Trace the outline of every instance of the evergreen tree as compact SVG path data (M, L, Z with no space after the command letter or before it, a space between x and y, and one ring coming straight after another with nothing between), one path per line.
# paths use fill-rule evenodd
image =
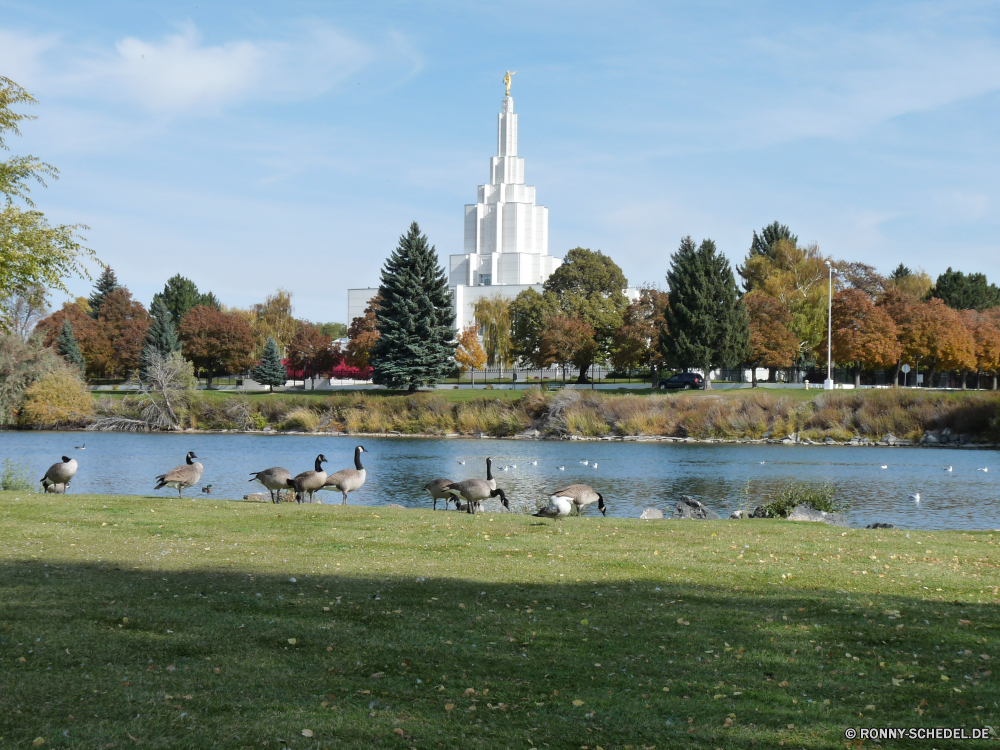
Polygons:
M934 287L931 292L931 296L941 298L947 306L957 310L973 309L979 311L1000 306L1000 289L994 284L989 284L985 275L981 273L971 273L967 275L960 271L953 271L950 266L944 273L939 276Z
M262 353L262 359L252 371L252 379L263 385L269 386L272 393L275 385L283 386L288 378L286 368L282 363L276 340L269 336Z
M81 376L85 373L86 363L78 344L72 325L67 317L63 322L60 333L56 341L55 349L58 354L64 358L69 365L79 368Z
M900 263L898 267L890 274L890 277L893 281L898 282L910 277L913 276L913 271L902 263Z
M208 293L201 294L197 305L207 306L219 311L222 311L222 303L213 292L206 292Z
M151 356L155 353L165 358L174 352L179 352L181 347L171 315L157 295L154 299L150 309L151 320L144 341L142 355L141 376L143 380L147 379L146 366Z
M162 293L154 295L154 302L158 300L171 314L174 325L179 326L186 314L194 307L202 303L202 296L194 282L178 274L168 280Z
M747 260L760 256L775 257L774 248L780 242L787 242L794 246L797 245L798 240L797 236L792 234L788 226L775 221L763 228L759 234L754 230L750 248L748 253ZM749 264L745 262L744 266L737 266L737 273L744 278L745 291L753 291L755 279L748 278L746 270Z
M690 237L685 237L671 260L671 267L666 277L669 288L669 305L665 312L665 333L662 337L663 352L667 361L676 366L687 368L695 367L704 370L706 389L711 388L710 371L713 367L735 367L747 354L749 339L748 317L745 307L741 302L732 271L726 258L717 252L714 241L705 239L698 248Z
M100 308L106 298L113 292L120 288L118 281L114 272L109 266L105 266L103 271L95 285L94 291L89 298L90 316L95 319L98 317Z
M379 338L372 352L373 382L395 388L407 387L411 392L421 385L439 383L454 369L455 337L452 301L444 269L440 266L435 248L428 244L427 237L421 234L417 223L413 222L384 266L379 291L381 305L376 318Z

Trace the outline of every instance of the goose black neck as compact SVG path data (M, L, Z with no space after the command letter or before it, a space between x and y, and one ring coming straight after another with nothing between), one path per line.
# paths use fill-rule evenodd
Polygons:
M315 462L315 471L318 472L322 471L322 459L318 456Z
M492 469L492 461L489 459L487 459L487 481L493 480Z
M190 454L189 453L186 457L186 464L190 465L193 464L193 460Z
M361 459L361 450L360 446L356 447L354 459L355 466L356 470L363 470Z

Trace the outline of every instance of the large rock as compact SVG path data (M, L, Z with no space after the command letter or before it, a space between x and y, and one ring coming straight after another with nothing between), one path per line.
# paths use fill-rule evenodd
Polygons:
M767 514L765 510L762 506L758 506L749 514L748 518L757 519L768 518Z
M823 522L832 525L846 527L847 525L846 518L841 513L829 513L815 509L810 503L804 503L795 507L788 516L788 520L793 521L816 522Z
M640 519L645 520L656 520L665 518L663 512L659 509L650 507L643 510L640 516Z
M684 495L676 505L672 518L677 519L695 519L714 520L721 519L719 515L699 501L689 496Z

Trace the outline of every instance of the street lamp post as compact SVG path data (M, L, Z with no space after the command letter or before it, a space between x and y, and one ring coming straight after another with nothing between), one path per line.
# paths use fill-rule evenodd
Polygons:
M832 266L829 260L825 262L829 272L828 320L828 360L827 377L824 383L824 390L832 390L834 386L832 364Z

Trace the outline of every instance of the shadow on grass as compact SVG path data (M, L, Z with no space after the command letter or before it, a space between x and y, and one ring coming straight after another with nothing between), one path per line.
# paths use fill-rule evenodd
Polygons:
M990 605L786 589L768 596L670 583L478 584L450 579L409 579L121 569L103 565L51 564L39 561L0 564L0 745L25 748L40 736L48 747L295 747L363 748L499 747L691 747L700 748L790 745L811 748L841 747L846 726L980 726L997 723L998 681L980 654L996 643L998 612Z

